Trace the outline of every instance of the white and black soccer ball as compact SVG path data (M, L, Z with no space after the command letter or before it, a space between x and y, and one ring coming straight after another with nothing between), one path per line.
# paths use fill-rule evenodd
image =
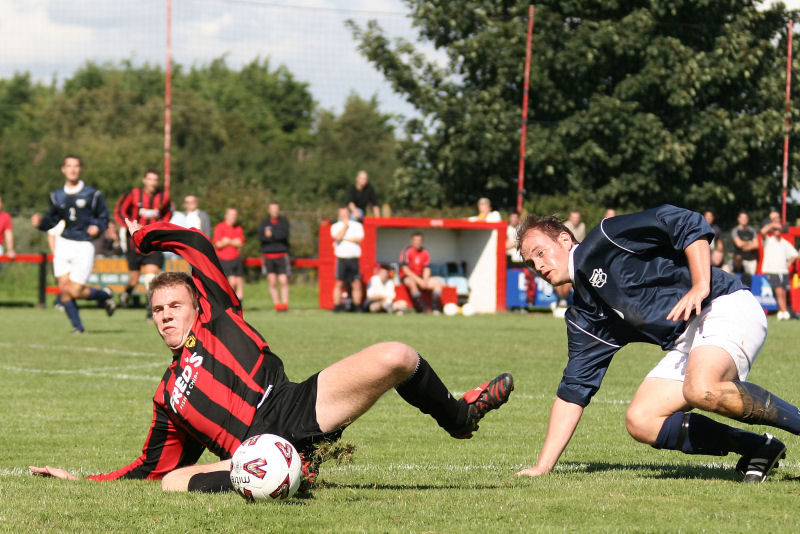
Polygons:
M276 501L288 499L296 493L302 478L302 469L300 456L292 444L282 437L271 434L261 434L245 439L232 456L230 476L234 489L244 498L251 501L259 500Z

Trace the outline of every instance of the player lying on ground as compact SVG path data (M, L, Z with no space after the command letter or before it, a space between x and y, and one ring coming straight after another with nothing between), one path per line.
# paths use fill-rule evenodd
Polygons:
M729 451L743 455L736 467L746 482L760 482L785 454L785 445L768 434L761 435L728 426L691 411L695 408L720 414L745 423L769 425L800 435L800 410L745 379L765 339L768 325L759 303L737 278L710 265L709 242L714 232L700 214L671 206L663 206L647 211L605 219L579 244L558 218L529 216L518 231L518 246L527 265L554 286L574 283L574 305L566 312L569 358L552 410L545 440L537 464L518 474L536 476L550 472L570 440L586 406L597 391L614 354L627 343L641 341L660 345L667 353L641 383L626 413L626 428L633 438L659 449L678 450L688 454L726 455Z
M396 342L376 344L337 362L298 384L288 381L281 361L271 350L260 334L244 321L238 300L222 272L210 241L200 233L161 222L142 228L135 222L126 221L139 251L168 250L179 254L193 266L192 278L180 273L161 273L151 283L149 290L156 328L174 357L154 395L153 421L141 455L136 461L111 473L90 476L94 481L127 478L162 479L162 489L176 491L217 491L232 488L229 477L230 458L244 438L263 433L279 434L289 440L306 459L317 443L339 439L344 428L368 410L388 390L394 387L404 400L433 417L439 425L456 438L469 438L478 427L478 421L488 412L506 402L513 387L511 374L503 374L466 394L463 399L455 400L427 362L412 347ZM67 478L75 478L64 469L30 467L32 473ZM223 461L195 466L206 447ZM316 468L305 463L312 478Z

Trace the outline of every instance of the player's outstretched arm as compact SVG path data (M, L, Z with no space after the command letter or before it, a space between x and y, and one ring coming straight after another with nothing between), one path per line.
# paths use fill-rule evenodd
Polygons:
M557 397L552 408L546 438L536 465L518 472L517 475L523 475L533 477L549 473L554 467L574 433L583 412L583 407Z
M64 479L76 480L77 478L66 470L59 468L55 468L50 466L40 467L33 466L29 466L29 470L32 474L49 477Z

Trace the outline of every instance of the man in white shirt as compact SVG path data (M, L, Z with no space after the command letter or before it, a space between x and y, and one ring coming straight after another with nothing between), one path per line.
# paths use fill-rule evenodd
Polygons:
M775 211L769 213L769 221L761 229L763 240L762 272L766 275L771 286L778 305L777 320L791 319L792 315L788 310L787 299L787 291L789 283L788 268L789 263L798 257L798 252L787 240L782 237L782 227L780 215Z
M389 266L384 264L380 264L377 273L372 276L367 286L366 295L366 309L371 312L385 312L390 313L394 311L401 313L406 309L406 302L402 300L395 301L396 294L394 281L392 280Z
M331 226L331 236L334 241L334 253L336 257L336 280L333 293L334 312L345 311L342 301L342 293L346 286L350 285L350 295L352 302L352 311L362 312L363 294L363 288L360 271L359 260L361 253L361 248L360 244L364 237L363 225L359 221L350 220L348 207L339 207L338 212L338 221Z

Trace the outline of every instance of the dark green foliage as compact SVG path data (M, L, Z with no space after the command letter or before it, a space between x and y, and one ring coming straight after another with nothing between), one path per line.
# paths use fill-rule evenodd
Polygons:
M783 133L787 12L779 5L757 12L755 2L723 0L598 2L577 0L536 2L526 172L527 203L533 207L539 195L563 194L589 197L596 204L632 209L669 201L696 209L713 208L730 220L738 207L762 211L779 200ZM512 206L515 197L528 2L476 0L449 1L405 0L421 37L447 56L446 68L428 61L406 40L389 41L375 21L364 27L349 23L362 52L425 118L406 125L411 136L403 144L397 178L399 199L410 205L427 203L472 203L478 196L489 195L497 206ZM796 174L799 158L791 155L791 173ZM792 147L800 142L796 125L792 131ZM800 117L793 108L793 124Z
M244 253L254 255L259 250L255 232L270 200L278 200L293 222L292 240L296 257L314 255L318 220L335 214L335 205L344 202L345 189L360 168L368 170L383 202L396 166L394 128L389 115L380 112L376 98L364 99L352 93L341 114L318 109L305 82L297 81L285 66L272 67L267 59L257 59L237 70L230 68L223 57L201 66L173 69L171 152L171 192L180 210L180 197L191 193L197 195L215 223L220 221L227 206L237 207L248 238ZM8 210L16 212L46 209L48 192L64 183L59 170L64 154L78 153L84 161L83 179L103 190L110 208L125 191L139 184L146 168L163 168L164 142L164 71L159 67L122 61L119 65L87 63L59 87L33 83L27 73L0 82L0 190Z

